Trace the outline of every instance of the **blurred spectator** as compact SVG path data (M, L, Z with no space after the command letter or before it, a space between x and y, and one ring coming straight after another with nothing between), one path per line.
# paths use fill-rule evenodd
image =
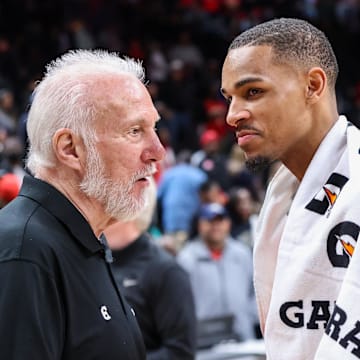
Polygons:
M4 207L7 204L17 196L19 192L21 184L18 178L15 174L10 173L0 169L0 208Z
M156 82L161 83L165 81L168 73L168 64L166 56L159 41L151 41L148 47L147 64L148 78L152 81Z
M118 32L116 21L105 22L104 26L101 29L98 35L97 40L98 43L101 48L103 48L107 49L111 51L114 51L122 53L126 53L123 39L120 36Z
M139 59L144 60L145 56L145 52L144 47L140 39L136 37L135 38L131 38L128 42L128 50L127 50L130 57L136 58Z
M66 23L65 33L64 31L60 37L60 49L63 53L69 49L74 49L78 48L83 49L91 49L95 47L95 41L92 35L87 26L85 19L78 16L75 16Z
M172 146L177 154L182 149L193 147L194 137L195 133L193 127L193 119L196 107L196 101L198 89L196 82L186 73L184 62L180 59L176 59L171 62L169 68L169 76L160 86L159 96L169 109L172 115L168 123L171 136L171 140Z
M165 150L165 155L163 159L158 163L158 171L155 176L157 184L159 182L163 173L166 169L170 168L176 164L176 155L172 145L171 133L170 128L169 121L171 121L172 113L165 103L160 101L156 101L155 90L157 87L157 83L150 83L148 87L153 99L155 99L155 106L159 113L161 117L160 121L157 124L157 129L159 138Z
M185 66L189 66L194 68L198 68L202 66L204 62L203 56L200 49L193 41L191 32L187 30L182 30L178 36L178 41L173 44L169 49L168 56L170 61L179 60L183 62Z
M177 164L169 169L165 170L160 180L158 187L158 201L159 215L161 222L161 227L164 233L173 237L174 253L179 250L187 239L191 230L192 220L199 208L200 204L199 192L198 191L201 184L207 180L207 174L200 169L189 164L190 154L188 151L182 151L177 157Z
M193 153L190 160L191 164L195 166L199 167L201 162L203 161L206 156L206 151L203 147L208 147L210 152L217 151L218 151L220 144L220 137L219 135L216 131L212 130L205 131L207 130L203 131L200 137L200 144L201 148Z
M221 152L221 139L219 134L213 129L209 129L204 131L201 135L200 140L201 149L195 152L191 157L191 164L201 169L208 175L209 179L213 180L219 183L223 190L228 191L230 184L230 178L227 169L227 159L225 155Z
M17 125L17 120L15 111L14 96L13 92L9 89L3 87L0 91L0 128L5 129L8 134L15 134Z
M14 136L8 136L3 142L3 149L1 153L1 157L0 168L8 172L13 174L17 177L20 184L22 183L23 178L25 174L24 165L22 160L23 154L23 148L22 144L20 140L17 136L13 135Z
M21 144L22 148L21 156L23 165L24 165L28 149L28 145L27 122L28 114L32 101L33 101L34 91L37 81L41 78L41 74L35 74L26 81L26 86L23 93L24 99L24 103L21 109L18 121L17 128L17 137Z
M18 60L22 60L17 58L14 48L13 44L10 42L8 37L3 35L0 29L0 88L3 88L7 86L10 86L12 82L16 82L18 80L19 74ZM0 21L2 20L0 16Z
M209 179L200 185L199 189L200 205L201 206L205 204L218 203L224 206L228 203L228 194L221 187L219 183L214 180ZM189 237L191 241L194 238L198 235L198 225L197 227L198 219L198 211L193 218L192 221L191 231Z
M187 243L177 256L178 262L189 272L195 300L196 315L199 321L201 320L229 314L234 316L234 331L242 341L255 338L256 327L258 323L252 277L252 253L245 245L232 239L230 235L231 221L225 208L221 204L211 203L202 206L199 213L198 228L198 237L193 241Z
M231 236L236 240L240 241L252 249L254 244L256 226L258 217L259 205L253 198L249 190L245 187L235 188L230 192L227 208L232 221L231 232Z
M222 140L230 133L233 134L230 127L226 122L225 119L228 107L226 102L220 91L220 81L221 75L219 69L221 68L219 63L215 59L210 59L207 64L205 79L201 79L204 83L204 90L205 94L202 105L205 119L203 125L205 129L212 129L217 132Z
M18 194L25 172L23 168L22 158L23 152L23 145L17 136L10 133L4 128L0 127L0 176L1 180L0 199L0 208L10 201Z
M209 180L207 181L206 181L200 186L199 191L200 198L201 204L207 204L215 202L224 205L228 202L228 197L219 184L219 183L213 180Z
M245 162L245 156L243 151L236 143L232 145L227 161L227 170L229 174L231 181L231 188L238 187L243 187L247 188L250 192L255 201L261 202L263 198L264 194L264 174L254 173L247 169Z
M348 29L352 32L358 32L360 24L359 25L360 5L359 1L353 0L341 0L336 2L335 9L335 14L338 21L341 25Z
M156 195L156 185L152 180L148 193L149 203L137 219L127 222L118 222L105 229L105 235L112 252L113 259L112 268L118 287L134 310L144 339L147 353L146 360L189 360L194 359L196 321L192 291L188 275L177 263L173 257L154 243L147 231L150 225L155 207Z
M215 98L207 98L204 102L206 120L205 125L205 130L213 130L217 132L219 136L220 140L225 140L224 139L230 132L230 128L225 121L225 117L227 112L227 108L226 104L222 100Z

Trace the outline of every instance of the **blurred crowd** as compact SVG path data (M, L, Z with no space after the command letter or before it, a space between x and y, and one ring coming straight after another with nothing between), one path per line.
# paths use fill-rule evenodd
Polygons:
M23 165L27 145L26 118L36 81L41 78L45 64L68 49L85 48L109 49L142 60L147 72L148 88L161 117L158 127L158 134L166 150L166 155L155 178L159 188L156 226L162 234L170 234L178 239L177 247L195 234L196 212L202 202L219 202L228 207L233 218L238 217L237 211L239 194L244 189L248 190L254 203L252 213L258 210L269 179L274 169L255 175L246 171L242 152L234 143L233 131L225 124L227 106L219 91L221 64L230 41L237 34L251 26L274 17L291 16L307 19L322 29L328 36L333 45L338 58L341 74L338 83L338 98L339 110L355 123L360 123L360 78L357 41L360 31L360 0L307 0L297 1L275 0L271 1L249 0L158 0L151 1L131 0L70 0L46 2L38 0L1 1L0 8L0 142L1 170L11 174L12 180L1 178L3 203L14 196L24 174ZM238 218L233 228L243 227Z
M81 48L104 48L141 59L147 71L148 87L161 117L158 127L159 137L168 152L155 179L160 186L158 227L165 233L185 233L185 238L192 234L191 218L199 204L200 197L194 195L205 178L218 186L222 202L232 207L239 189L245 188L249 190L253 201L259 206L272 169L256 176L246 171L241 151L234 144L234 137L225 120L227 106L219 91L221 64L231 39L237 34L251 26L274 17L291 16L307 19L325 31L333 45L338 58L341 73L338 83L339 110L355 123L360 123L360 72L357 63L359 50L357 45L360 29L360 2L356 0L300 0L296 1L276 0L158 0L151 1L133 0L69 0L48 2L37 0L1 1L0 8L0 142L1 168L14 173L21 183L23 159L26 153L26 114L31 102L31 95L37 80L41 78L45 64L60 54L70 49ZM182 186L159 184L164 174L174 167L172 173L178 171L179 175L167 174L162 183L172 183L170 179L180 175ZM186 176L194 187L185 188Z
M356 41L360 31L360 2L353 0L311 0L295 1L273 0L162 0L153 1L129 0L73 0L46 2L38 0L0 2L0 168L9 175L0 177L0 193L3 204L15 196L24 174L23 160L26 155L26 115L31 102L31 95L37 80L41 78L45 64L66 50L78 48L105 48L142 60L147 72L148 87L161 117L158 127L158 134L167 151L156 177L158 188L158 205L154 224L158 234L171 236L161 238L171 251L177 252L186 240L196 235L196 214L201 204L215 202L226 206L233 220L232 236L238 238L243 231L242 240L251 245L251 216L257 213L273 168L255 175L246 170L242 152L234 142L234 135L225 122L227 106L219 91L221 64L230 41L237 34L251 26L274 17L291 16L306 18L324 30L332 42L339 61L341 77L338 82L339 110L356 123L360 122L360 74L357 62L359 52ZM242 200L248 196L250 201Z
M230 238L252 250L254 228L267 184L276 168L276 164L258 174L250 173L245 166L243 153L235 143L233 132L225 123L227 105L219 91L222 62L230 42L237 34L256 24L275 17L288 16L307 19L327 34L337 55L341 74L337 86L339 111L356 124L360 124L360 78L358 41L360 33L360 0L155 0L58 0L52 1L30 0L13 0L0 3L0 207L16 196L24 173L24 160L27 144L26 119L36 81L41 78L46 63L69 49L84 48L108 49L140 59L146 68L149 90L161 117L158 126L158 133L167 155L160 165L155 179L157 186L157 206L150 229L153 238L175 256L182 250L183 265L191 273L192 256L202 249L190 244L192 240L216 245ZM215 246L208 261L217 261L219 256ZM238 256L250 259L245 250L238 248ZM229 258L227 264L239 263L237 259ZM210 209L200 211L204 205L211 205ZM228 299L235 298L231 291ZM246 281L251 282L250 272ZM214 203L221 207L213 208Z
M150 91L162 118L159 124L159 135L168 152L161 171L178 163L179 154L185 150L194 153L191 163L207 172L211 179L218 181L223 191L227 192L245 181L257 201L261 198L260 188L266 186L266 173L257 184L248 184L253 180L240 174L241 155L233 146L233 135L225 123L226 105L219 92L221 62L225 55L228 44L235 35L255 24L274 17L293 16L307 19L324 30L332 42L339 61L341 77L338 82L339 106L340 112L348 115L350 120L356 123L360 122L360 73L357 64L359 50L357 44L360 28L360 2L355 0L304 0L300 1L272 0L158 0L151 1L133 0L70 0L45 2L39 0L1 1L0 8L0 151L4 167L17 169L26 152L26 112L31 102L31 94L37 80L41 78L45 63L71 48L105 48L142 60L146 68ZM212 161L207 161L210 153Z

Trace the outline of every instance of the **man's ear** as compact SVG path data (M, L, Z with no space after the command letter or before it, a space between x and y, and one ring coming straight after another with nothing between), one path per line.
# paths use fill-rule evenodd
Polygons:
M65 128L61 128L56 131L52 139L52 143L55 155L59 162L75 170L83 171L84 157L86 156L84 143L81 138L73 133L71 129Z
M306 95L308 103L316 103L323 95L326 89L327 85L327 77L323 69L319 67L314 67L309 70L309 71L307 75L307 91Z

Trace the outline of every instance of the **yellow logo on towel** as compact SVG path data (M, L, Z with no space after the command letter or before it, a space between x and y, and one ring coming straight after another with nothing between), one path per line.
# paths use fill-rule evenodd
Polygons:
M327 198L331 206L333 206L337 198L337 194L336 192L332 192L330 189L325 186L323 188L325 192Z
M351 257L352 257L355 247L351 244L348 242L343 241L345 240L340 239L340 241L346 253Z

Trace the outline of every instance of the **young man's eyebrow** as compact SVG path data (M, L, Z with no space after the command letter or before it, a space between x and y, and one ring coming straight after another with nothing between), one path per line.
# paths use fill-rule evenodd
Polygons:
M237 89L249 83L255 82L259 82L263 81L263 79L259 77L247 77L247 78L237 81L234 86Z
M259 82L263 81L263 79L259 77L249 77L236 81L233 88L238 89L247 84L254 82ZM223 87L222 89L221 87L220 92L225 96L227 92L226 91Z

